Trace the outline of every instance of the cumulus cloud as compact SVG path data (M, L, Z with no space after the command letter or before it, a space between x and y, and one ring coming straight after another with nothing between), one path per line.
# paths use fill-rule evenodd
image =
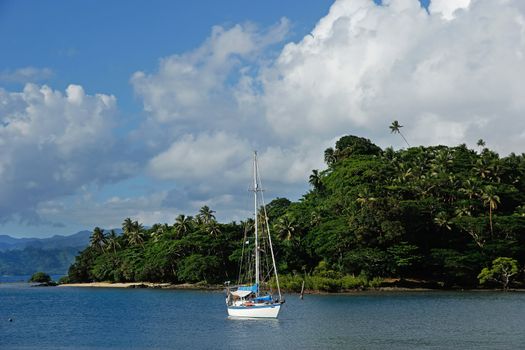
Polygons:
M380 6L369 0L337 0L330 10L302 40L285 44L276 57L263 56L268 46L285 39L288 28L286 20L267 30L248 25L237 25L230 28L214 27L210 36L200 47L190 52L163 58L155 73L136 72L131 80L136 94L142 99L151 124L160 129L151 143L154 155L148 165L150 174L160 179L173 181L178 188L168 193L165 203L186 202L193 206L204 203L220 203L221 194L240 198L239 183L250 183L250 149L259 149L264 178L275 195L295 198L306 190L308 175L312 169L322 167L323 150L345 134L365 136L382 146L402 146L402 140L390 134L388 127L393 120L399 120L411 145L475 143L481 137L488 145L503 153L512 151L521 152L525 139L525 119L521 116L525 106L521 77L525 75L525 7L517 0L433 0L427 10L416 0L384 0ZM221 206L232 209L226 201ZM247 202L236 202L238 208Z
M455 18L455 12L467 8L469 5L471 0L432 0L429 6L429 12L432 14L437 14L441 15L445 19L450 20Z
M79 85L69 85L64 93L44 85L27 84L21 92L9 92L0 88L0 146L2 150L0 154L0 195L0 223L15 219L32 224L50 223L38 214L37 209L41 203L74 193L84 185L92 183L101 184L121 179L128 175L132 164L122 160L114 162L112 132L116 109L116 100L114 96L101 94L89 95Z
M176 179L201 180L209 178L219 174L222 178L229 174L234 176L237 172L239 166L247 158L244 156L238 157L251 148L244 140L234 137L222 131L213 134L185 135L175 142L165 151L154 157L150 162L151 171L157 176L164 179Z
M217 210L219 219L242 219L249 215L250 200L251 150L259 150L261 170L268 200L279 195L295 199L306 191L309 171L323 166L323 151L345 133L364 136L384 147L392 144L403 147L402 140L390 134L388 127L393 120L399 120L411 145L475 143L480 137L501 153L522 152L525 141L525 100L522 79L525 74L525 4L519 0L433 0L427 10L416 0L383 0L381 6L370 0L336 0L329 11L301 41L284 44L291 25L284 19L271 28L260 28L252 24L214 27L202 45L191 51L162 58L155 72L136 72L130 80L134 92L143 104L146 115L144 123L132 133L136 160L130 161L129 155L116 155L113 133L116 100L110 95L89 95L79 86L72 85L63 92L46 87L29 84L19 94L0 90L0 180L5 184L0 191L0 220L21 216L60 221L61 206L71 205L59 199L86 186L117 181L140 171L139 162L144 161L150 179L164 183L147 195L121 195L99 203L88 195L73 205L77 214L84 210L100 217L107 227L119 224L111 218L135 217L148 224L157 221L170 221L179 212L193 213L204 204Z
M136 93L142 98L145 110L158 122L163 123L176 121L179 126L186 124L203 127L199 122L212 123L216 125L224 124L224 119L233 118L235 103L235 83L240 80L239 76L246 76L248 69L255 67L249 64L260 59L266 48L282 40L288 31L289 24L285 18L274 27L261 31L254 24L236 25L227 29L221 26L214 26L210 37L198 48L191 52L169 56L160 60L158 72L149 74L139 71L132 76L131 81Z
M327 138L339 133L352 133L363 134L384 145L394 142L388 138L388 126L395 118L405 124L405 131L412 144L444 143L448 144L473 143L480 138L486 139L489 145L502 152L521 151L525 121L522 115L524 100L521 77L525 75L524 53L525 45L525 27L523 6L515 0L432 1L428 13L417 1L405 0L384 1L381 7L368 0L341 0L334 3L329 12L301 42L287 44L273 66L262 74L267 119L277 133L284 137L299 138Z

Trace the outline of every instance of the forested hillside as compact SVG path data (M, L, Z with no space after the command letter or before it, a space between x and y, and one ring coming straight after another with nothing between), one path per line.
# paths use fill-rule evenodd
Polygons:
M306 276L310 288L329 290L379 285L382 278L423 279L444 287L472 287L478 285L478 274L496 258L507 257L521 267L525 262L525 156L512 154L503 158L487 148L469 149L464 145L457 146L411 147L405 150L381 149L366 139L354 136L346 136L324 152L327 170L313 170L309 180L313 188L296 203L280 197L271 202L267 207L273 234L279 268L285 286L297 289L297 282ZM173 224L158 224L145 231L139 223L127 218L123 225L124 235L103 233L99 228L94 230L90 246L79 255L69 271L70 281L153 281L218 283L235 278L243 233L254 221L223 224L216 222L211 208L203 207L195 217L179 215ZM523 279L514 272L512 278Z

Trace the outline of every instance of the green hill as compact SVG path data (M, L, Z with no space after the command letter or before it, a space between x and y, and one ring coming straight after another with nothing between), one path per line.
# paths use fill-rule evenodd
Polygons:
M268 209L279 267L285 286L297 288L297 280L306 273L308 286L314 289L334 290L378 285L381 278L393 278L427 280L444 287L478 285L478 274L497 257L514 258L522 267L525 262L525 156L512 154L503 158L487 148L475 152L464 145L456 146L413 147L406 150L381 149L366 139L354 136L346 136L324 152L327 170L313 171L309 179L312 189L296 203L280 197L269 204ZM182 282L222 282L235 276L245 223L219 224L206 206L196 217L179 216L173 225L155 225L147 230L127 219L122 237L92 236L92 245L82 252L70 269L70 279L76 281L103 280L126 281L140 280Z

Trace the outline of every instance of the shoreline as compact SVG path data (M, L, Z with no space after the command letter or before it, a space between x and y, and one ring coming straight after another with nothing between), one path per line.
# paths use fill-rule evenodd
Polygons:
M89 282L85 283L77 283L61 284L57 287L99 288L119 288L142 289L162 289L185 290L217 291L224 290L225 287L221 285L214 285L192 284L188 283L180 284L165 283L145 282L133 282L117 283L107 282ZM343 290L336 292L331 292L316 290L305 290L304 295L333 295L356 294L389 293L408 292L498 292L505 292L500 289L451 289L411 287L389 287L384 287L365 289L357 289ZM506 292L525 292L525 289L513 288ZM288 291L284 290L283 293L290 294L300 295L299 292Z
M225 288L223 286L215 285L189 284L191 283L177 284L167 283L145 282L88 282L84 283L73 283L61 284L57 287L69 287L92 288L139 288L137 289L146 288L160 289L203 290L220 290Z

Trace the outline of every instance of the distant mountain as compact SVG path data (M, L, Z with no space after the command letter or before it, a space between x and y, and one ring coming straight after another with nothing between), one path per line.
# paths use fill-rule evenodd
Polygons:
M50 274L66 274L69 267L72 264L77 253L82 250L89 244L91 231L84 230L69 236L57 235L47 238L16 238L6 235L0 235L0 275L29 275L37 271L43 271ZM121 233L122 229L115 229L116 233Z

